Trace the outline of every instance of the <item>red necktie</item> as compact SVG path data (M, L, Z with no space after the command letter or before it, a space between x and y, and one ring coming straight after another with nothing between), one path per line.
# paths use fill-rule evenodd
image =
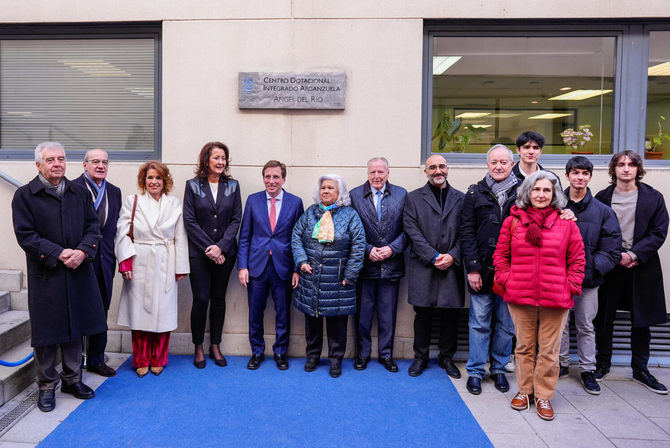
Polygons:
M270 217L270 223L271 231L274 232L276 225L276 208L275 206L276 198L271 198L270 214L269 219Z

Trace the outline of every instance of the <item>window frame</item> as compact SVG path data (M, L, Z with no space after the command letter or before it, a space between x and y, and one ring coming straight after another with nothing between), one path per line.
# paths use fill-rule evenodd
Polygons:
M106 150L111 158L116 161L133 161L160 160L162 153L162 130L161 126L162 118L162 47L161 34L162 26L161 22L129 23L118 23L59 24L34 24L0 25L0 40L73 39L154 39L154 148L150 150ZM34 160L34 154L32 150L5 149L0 151L0 160ZM65 148L68 158L72 160L83 160L86 151ZM2 122L0 117L0 127Z
M434 37L465 37L615 37L615 50L614 91L612 117L612 153L629 148L644 149L646 123L647 83L647 71L649 55L649 31L670 30L670 22L599 20L522 20L510 19L503 22L490 20L424 20L423 49L421 150L422 163L432 154L442 154L450 163L483 165L487 154L435 153L431 151L433 96L432 58ZM542 163L548 165L565 165L571 154L543 154ZM607 166L612 155L589 155L589 159L597 166ZM670 166L670 160L645 160L645 166Z

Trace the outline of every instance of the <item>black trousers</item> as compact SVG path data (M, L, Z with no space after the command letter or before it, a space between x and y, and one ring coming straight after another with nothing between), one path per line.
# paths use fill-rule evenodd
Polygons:
M56 388L60 379L68 385L81 381L81 373L82 351L81 338L74 341L55 345L34 347L34 355L37 374L37 382L40 390L52 390ZM56 369L57 361L57 356L59 347L61 349L62 359L62 372L60 375Z
M190 318L191 322L192 340L195 345L203 344L207 318L207 311L209 306L210 334L210 342L215 345L221 342L222 333L225 317L226 306L225 298L229 280L235 261L235 257L227 257L223 265L218 265L209 259L190 257L190 280L193 296L193 300Z
M101 333L88 336L86 341L87 363L88 366L97 366L103 364L105 360L104 355L107 343L107 331ZM107 320L108 311L110 302L104 282L100 263L95 262L94 267L98 286L102 300L103 306L105 313L105 317Z
M439 359L447 358L451 360L457 349L457 343L459 308L428 308L413 306L416 313L414 323L414 344L413 346L415 358L429 360L429 354L430 338L432 326L433 315L437 314L439 318L439 339L438 343L439 353Z
M616 291L618 297L623 297L629 300L634 296L632 288L634 284L632 273L629 269L615 267L614 273L617 275L608 275L606 288L600 287L599 307L594 326L596 331L596 366L610 367L611 363L613 344L613 329L618 305L625 305L618 303L608 303L608 300L617 300L607 293L607 291ZM647 370L647 366L650 355L650 348L651 334L649 326L631 328L631 366L633 370ZM632 304L628 303L626 307L633 310ZM634 322L634 316L631 311L631 322Z
M346 345L347 337L348 315L340 316L325 317L328 345L328 358L332 361L341 361L344 356ZM323 340L323 316L315 317L305 315L306 349L306 358L320 358L322 350Z

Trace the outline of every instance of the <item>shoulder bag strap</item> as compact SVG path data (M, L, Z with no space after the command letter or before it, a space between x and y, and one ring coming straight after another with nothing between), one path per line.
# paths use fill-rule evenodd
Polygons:
M134 195L134 199L132 211L131 216L130 226L129 228L128 235L131 241L134 242L134 219L137 205L138 197L137 195Z

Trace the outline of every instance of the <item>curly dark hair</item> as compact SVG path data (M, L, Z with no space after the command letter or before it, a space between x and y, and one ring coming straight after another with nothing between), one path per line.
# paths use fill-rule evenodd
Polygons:
M609 173L611 180L611 184L616 184L617 181L615 169L620 160L626 157L629 157L633 163L633 165L637 167L637 172L635 180L636 184L638 184L644 176L646 172L643 167L643 162L642 158L638 152L631 150L624 150L614 154L609 164Z
M220 176L220 181L224 182L232 178L229 173L230 158L229 149L225 144L217 141L206 143L201 150L199 155L195 173L200 178L207 178L209 174L209 160L211 153L214 148L218 148L224 151L226 159L226 166L223 172Z
M158 161L148 161L140 167L137 178L137 183L140 190L143 194L147 192L146 183L146 177L149 170L152 169L156 170L163 180L163 188L162 193L167 194L172 190L173 184L173 179L168 167L164 164Z

